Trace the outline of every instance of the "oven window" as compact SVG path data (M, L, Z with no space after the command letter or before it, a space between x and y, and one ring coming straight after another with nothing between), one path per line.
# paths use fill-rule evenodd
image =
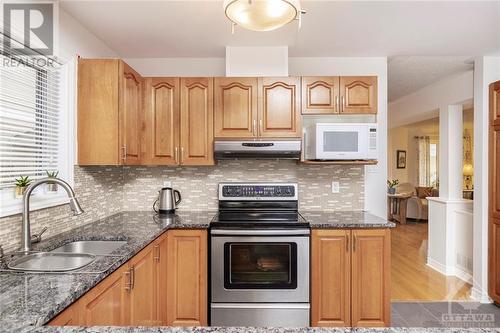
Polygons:
M348 131L325 131L323 134L323 152L358 152L358 132Z
M297 286L297 248L296 243L234 243L224 243L224 284L226 289L295 289Z

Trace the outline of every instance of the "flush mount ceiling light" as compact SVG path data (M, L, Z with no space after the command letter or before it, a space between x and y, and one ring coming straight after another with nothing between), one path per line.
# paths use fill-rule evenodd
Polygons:
M227 18L232 21L233 25L238 25L253 31L270 31L281 27L296 19L300 21L301 15L305 13L301 8L299 0L225 0L223 5Z

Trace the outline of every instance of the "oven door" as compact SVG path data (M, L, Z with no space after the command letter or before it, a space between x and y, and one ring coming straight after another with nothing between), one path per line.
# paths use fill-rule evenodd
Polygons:
M257 302L309 302L309 230L224 230L212 229L211 234L211 270L212 302L244 302L248 303Z

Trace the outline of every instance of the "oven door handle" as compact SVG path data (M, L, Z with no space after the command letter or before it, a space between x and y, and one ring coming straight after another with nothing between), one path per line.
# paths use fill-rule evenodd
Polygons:
M239 230L217 229L211 229L210 232L211 235L222 236L279 236L283 235L290 236L305 236L310 235L310 229L288 229L280 230L274 229L264 230L260 229L256 230L249 229L245 230Z

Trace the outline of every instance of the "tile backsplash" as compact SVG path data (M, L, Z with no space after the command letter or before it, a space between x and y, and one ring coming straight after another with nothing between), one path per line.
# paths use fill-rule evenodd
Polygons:
M32 232L35 233L45 226L49 227L46 237L83 225L123 210L150 210L164 181L171 181L174 188L178 189L183 194L179 210L217 210L217 184L221 182L242 181L290 181L299 183L299 204L301 210L318 210L329 211L362 210L364 206L364 166L312 165L298 165L295 161L233 160L219 162L217 166L203 167L82 167L75 166L75 191L85 212L82 216L73 217L67 205L40 210L31 213ZM21 218L19 214L0 219L0 243L6 251L13 250L19 246L21 231ZM331 193L331 181L340 182L340 193Z

